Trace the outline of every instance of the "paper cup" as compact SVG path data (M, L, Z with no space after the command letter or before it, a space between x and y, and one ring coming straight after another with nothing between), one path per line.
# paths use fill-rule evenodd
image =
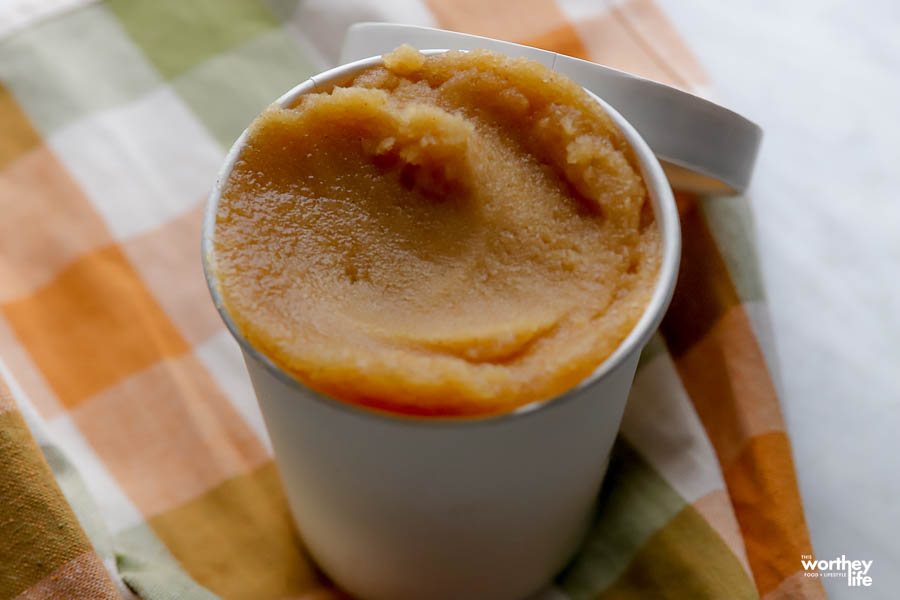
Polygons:
M216 279L212 247L216 212L222 186L246 138L246 131L231 149L206 207L203 237L203 267L216 307L242 350L274 450L289 505L304 542L321 568L340 586L361 600L520 600L549 582L573 555L586 530L619 426L641 350L657 327L670 300L677 275L680 252L679 220L671 190L657 159L632 126L602 100L597 98L626 136L637 156L662 236L663 257L655 291L640 321L615 352L578 386L554 398L535 402L506 414L482 418L438 419L379 413L332 399L312 390L282 370L244 338L225 309ZM328 87L382 61L379 56L339 66L303 82L277 101L290 106L300 95Z

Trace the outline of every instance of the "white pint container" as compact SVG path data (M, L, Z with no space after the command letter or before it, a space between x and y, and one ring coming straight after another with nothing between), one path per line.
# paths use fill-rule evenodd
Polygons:
M635 129L615 110L595 96L623 132L636 153L661 235L663 255L655 291L639 322L615 352L578 386L556 397L526 405L511 413L481 418L449 419L422 418L374 412L321 395L280 369L242 336L224 307L216 279L213 246L214 222L221 189L245 140L246 133L232 146L206 208L203 241L204 270L217 309L241 347L263 416L292 513L304 541L319 566L341 587L361 600L521 600L548 583L573 555L586 531L619 426L640 353L661 320L673 292L680 256L680 224L671 189L657 158ZM303 82L277 101L290 106L303 94L323 89L381 61L380 56L342 65Z

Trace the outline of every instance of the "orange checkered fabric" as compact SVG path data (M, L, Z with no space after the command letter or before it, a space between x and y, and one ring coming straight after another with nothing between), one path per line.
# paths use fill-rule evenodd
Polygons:
M341 597L315 568L290 520L267 437L238 350L209 301L199 262L201 208L228 147L255 115L282 92L335 62L344 27L358 20L404 21L490 36L567 53L702 93L710 86L702 69L653 0L438 0L298 2L294 0L107 0L11 0L0 5L0 392L0 598L320 599ZM591 532L581 553L541 597L548 599L627 598L825 598L821 582L803 572L800 560L811 548L775 386L763 290L756 268L746 199L679 196L685 247L675 300L642 359Z

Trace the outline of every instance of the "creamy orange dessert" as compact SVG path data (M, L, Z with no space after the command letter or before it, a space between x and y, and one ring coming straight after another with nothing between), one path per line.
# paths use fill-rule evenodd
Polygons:
M488 51L452 52L427 57L408 46L384 56L384 65L367 69L339 86L304 95L292 108L271 107L256 119L222 192L216 216L211 262L229 315L250 343L307 386L340 400L390 412L437 416L471 416L501 413L572 388L608 357L634 327L653 293L661 257L661 238L636 159L624 137L597 102L571 80L527 59L510 59Z

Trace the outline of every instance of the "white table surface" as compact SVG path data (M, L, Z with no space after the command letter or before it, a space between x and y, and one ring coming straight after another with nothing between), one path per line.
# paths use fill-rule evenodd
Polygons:
M900 2L896 0L845 1L821 0L739 0L719 3L708 0L658 0L692 47L712 78L717 100L753 119L766 130L762 151L750 193L762 270L776 334L775 345L781 368L782 403L790 435L816 558L872 559L872 588L850 588L843 579L825 583L830 599L900 598Z

